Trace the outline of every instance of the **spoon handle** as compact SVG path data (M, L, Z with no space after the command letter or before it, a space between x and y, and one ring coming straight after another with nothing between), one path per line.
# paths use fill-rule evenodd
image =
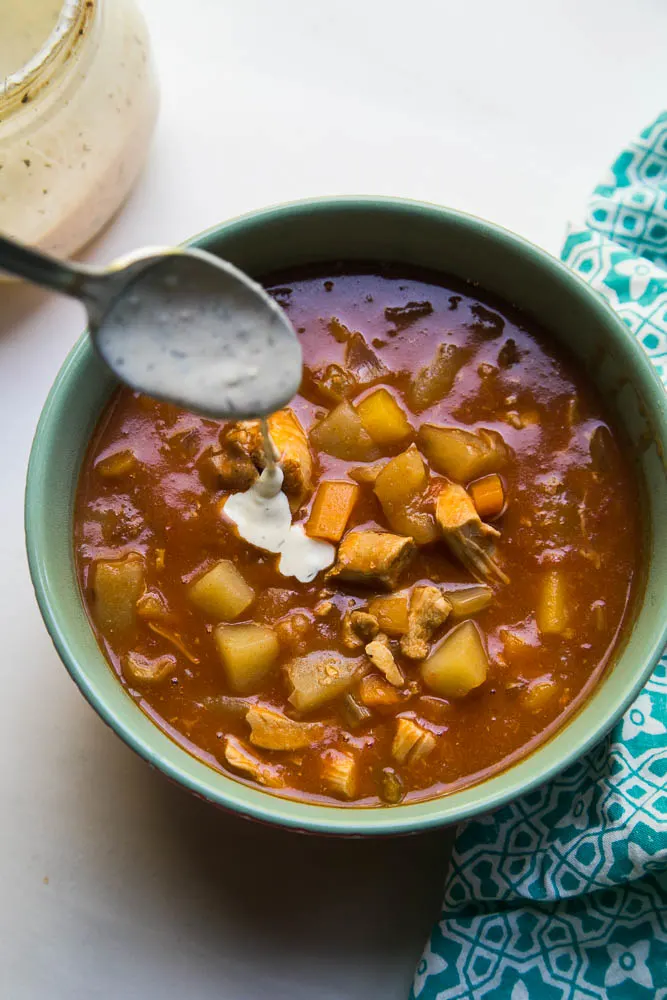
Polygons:
M86 299L86 286L95 273L80 265L65 263L40 251L35 250L7 237L0 235L0 268L13 275L27 280L30 282L82 300Z

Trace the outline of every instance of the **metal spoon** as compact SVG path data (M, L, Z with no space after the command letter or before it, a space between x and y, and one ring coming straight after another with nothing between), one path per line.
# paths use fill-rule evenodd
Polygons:
M216 419L262 417L280 409L295 395L301 379L302 357L300 345L287 316L261 286L231 264L199 249L143 249L114 262L108 268L66 263L0 235L0 270L81 300L88 311L90 337L97 351L114 374L131 388Z

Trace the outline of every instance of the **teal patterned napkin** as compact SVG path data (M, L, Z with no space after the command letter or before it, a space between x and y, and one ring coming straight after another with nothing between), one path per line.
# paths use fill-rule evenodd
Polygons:
M492 813L464 824L458 831L441 914L416 971L411 998L433 1000L667 1000L667 654L663 656L652 678L604 742L554 781ZM561 258L596 289L620 315L647 352L667 387L667 113L663 113L619 157L592 195L584 224L570 227Z

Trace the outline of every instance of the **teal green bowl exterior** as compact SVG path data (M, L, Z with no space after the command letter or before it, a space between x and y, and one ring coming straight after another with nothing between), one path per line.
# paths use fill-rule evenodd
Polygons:
M664 391L639 345L602 299L557 260L509 232L453 210L415 202L370 197L311 200L258 211L223 224L193 239L192 244L218 254L255 276L307 263L338 260L385 260L426 267L467 280L521 308L573 354L601 390L611 413L624 426L632 446L645 499L646 571L633 625L600 683L564 726L529 754L491 778L430 801L382 808L338 807L287 800L235 781L195 759L157 728L126 693L102 655L85 614L76 577L72 539L73 506L80 465L91 434L116 383L83 336L67 358L46 401L35 436L28 468L25 519L30 572L43 618L63 662L87 700L124 741L160 771L204 799L238 814L296 830L337 835L385 835L412 832L453 823L499 806L546 781L597 743L636 696L651 672L667 640L666 616L661 606L667 587L667 409Z

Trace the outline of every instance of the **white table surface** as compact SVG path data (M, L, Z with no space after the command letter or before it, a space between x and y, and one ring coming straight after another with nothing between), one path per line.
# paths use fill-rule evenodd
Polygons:
M33 599L22 539L22 493L30 440L47 390L82 326L78 305L21 289L0 290L0 425L3 444L0 499L0 679L0 997L4 1000L214 1000L403 1000L429 923L437 912L450 837L447 833L383 842L324 841L273 831L221 815L155 775L105 728L71 683L50 645ZM121 214L89 252L90 259L105 260L140 244L175 242L226 217L281 200L329 193L387 193L441 202L489 217L557 253L567 216L578 211L597 178L620 146L660 110L665 99L667 15L665 0L458 0L338 0L337 4L304 0L143 0L161 77L164 104L147 171Z

